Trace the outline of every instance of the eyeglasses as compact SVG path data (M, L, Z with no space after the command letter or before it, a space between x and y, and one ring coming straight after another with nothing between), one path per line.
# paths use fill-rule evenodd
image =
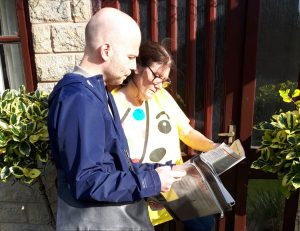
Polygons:
M169 79L165 79L165 80L160 77L161 76L156 75L152 69L147 65L146 65L149 69L151 72L153 76L154 77L152 81L154 84L158 84L162 83L162 87L165 88L166 88L171 84L171 80Z

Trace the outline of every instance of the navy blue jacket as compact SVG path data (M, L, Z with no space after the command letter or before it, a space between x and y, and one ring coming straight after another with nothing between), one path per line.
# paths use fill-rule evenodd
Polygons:
M88 78L72 73L64 76L55 87L49 98L49 107L48 126L52 152L57 169L63 171L74 197L78 200L91 202L95 201L100 202L130 202L137 201L143 198L159 194L161 187L160 179L157 173L154 169L158 165L131 163L126 154L128 150L127 142L122 128L117 109L111 94L106 92L102 76L100 75ZM110 99L112 108L113 118L108 108L108 99Z

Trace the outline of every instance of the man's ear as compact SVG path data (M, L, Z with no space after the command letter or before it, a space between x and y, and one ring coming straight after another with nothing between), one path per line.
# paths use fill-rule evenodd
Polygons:
M111 56L112 52L111 45L109 43L105 43L98 48L98 49L101 56L104 61L110 60L109 59Z
M134 71L135 74L142 74L145 69L145 68L140 65L137 63L137 67Z

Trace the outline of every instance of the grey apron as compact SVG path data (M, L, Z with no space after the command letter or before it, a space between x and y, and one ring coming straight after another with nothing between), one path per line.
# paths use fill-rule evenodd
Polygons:
M107 231L112 230L129 231L154 230L149 218L147 205L144 199L137 202L128 204L110 203L109 204L79 201L73 197L70 189L63 172L58 170L57 184L58 191L56 231L93 230L100 230Z

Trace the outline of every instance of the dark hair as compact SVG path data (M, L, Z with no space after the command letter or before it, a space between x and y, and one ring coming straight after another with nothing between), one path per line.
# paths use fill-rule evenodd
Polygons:
M171 65L173 62L171 55L168 52L166 48L162 45L158 43L150 41L147 41L141 45L139 51L139 55L137 58L137 63L141 65L142 66L151 66L152 63L156 62L160 63L164 65Z
M163 65L169 65L171 69L170 72L170 79L172 80L173 75L176 73L176 69L172 58L170 53L169 53L167 48L163 45L159 43L150 41L148 41L140 45L139 51L139 55L137 58L137 64L143 66L143 67L150 66L155 62L159 63ZM126 85L134 76L134 72L132 72L132 73L123 83L123 85Z

